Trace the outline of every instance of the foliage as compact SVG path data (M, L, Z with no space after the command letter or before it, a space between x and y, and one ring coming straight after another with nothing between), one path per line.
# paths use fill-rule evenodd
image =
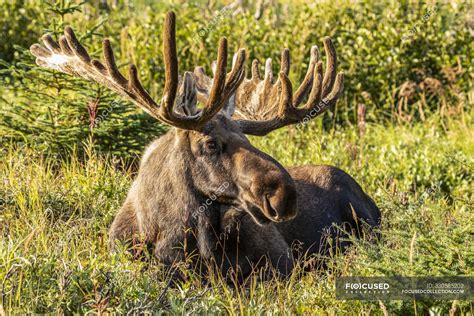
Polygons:
M75 147L78 154L82 154L89 139L94 139L94 146L97 151L110 153L118 157L135 158L154 137L163 133L166 129L149 116L138 111L132 104L121 99L112 93L96 85L76 79L64 74L43 69L33 64L31 55L27 49L16 45L18 62L9 63L3 62L3 82L5 86L4 96L0 100L0 112L3 118L0 128L0 136L2 143L15 142L25 143L49 154L62 154L63 158L68 156ZM56 17L46 30L57 36L61 33L67 18L79 14L84 5L75 5L67 1L46 6L48 12ZM102 18L87 28L88 30L81 39L86 43L90 43L106 19ZM96 107L95 119L88 114L88 109L91 105ZM36 37L30 44L37 41ZM46 8L36 8L40 11Z
M150 1L105 1L43 0L0 0L0 82L0 177L0 314L117 312L262 314L269 309L278 314L382 314L384 310L397 314L473 314L472 302L446 302L356 302L335 300L334 281L338 275L473 275L473 177L474 157L472 76L474 72L472 3L466 2L423 3L416 1L336 1L317 3L313 1L261 1L263 10L260 18L255 19L255 7L251 1L226 2L180 1L165 3ZM291 48L293 65L291 79L297 81L304 76L310 46L319 43L326 34L335 39L340 68L346 73L345 92L335 111L300 128L291 127L276 131L264 138L252 137L251 142L286 166L309 164L330 164L342 168L354 177L383 210L382 240L374 245L358 240L346 255L337 254L330 258L327 270L292 275L288 280L254 281L246 288L233 289L216 276L206 283L185 269L188 280L177 287L168 287L169 274L154 262L132 260L126 252L110 253L107 243L107 230L131 185L137 156L148 142L167 129L127 101L91 83L37 67L27 49L46 31L58 38L65 25L72 25L94 57L100 56L102 37L110 37L122 70L131 62L137 64L142 80L153 97L159 99L164 77L161 49L161 27L165 12L171 9L177 11L179 59L181 72L202 64L208 71L212 60L216 58L216 44L220 36L227 35L232 50L245 46L251 59L277 58L282 47ZM358 104L364 104L368 110L364 134L356 125ZM88 107L97 116L92 125Z
M29 5L23 0L16 0L6 1L2 0L0 3L0 7L2 14L0 17L1 34L0 39L0 59L9 61L13 60L15 53L14 44L26 47L36 40L39 36L46 18L44 13L35 6Z
M97 1L82 3L71 1L45 1L39 7L36 1L16 0L12 2L0 2L0 9L10 13L0 19L1 27L9 33L0 40L0 44L4 52L2 97L0 101L0 110L5 119L0 124L0 136L3 142L25 142L53 153L61 152L66 148L78 147L79 153L83 151L85 141L90 137L88 129L87 104L96 100L99 94L99 112L114 108L95 128L95 145L97 149L124 157L134 156L153 137L163 132L163 128L125 101L118 101L112 93L100 90L96 85L36 67L26 48L37 40L44 30L59 36L65 25L73 25L92 54L99 57L101 39L105 36L110 37L122 67L126 68L128 61L137 64L145 85L153 96L159 99L164 77L161 49L161 27L165 12L173 8L177 13L180 70L191 70L197 65L204 65L208 71L212 60L216 58L216 44L220 36L227 36L232 50L246 46L251 59L278 58L279 51L286 46L292 51L293 71L290 76L294 81L302 80L308 62L310 45L321 43L323 36L329 35L336 40L340 69L346 73L345 93L334 115L326 115L324 129L330 128L334 124L350 124L356 121L355 108L362 102L368 107L368 120L379 122L393 121L404 122L424 120L431 115L441 115L443 121L447 116L461 115L467 105L472 103L473 46L472 38L473 25L471 4L462 2L427 4L416 2L349 2L343 1L322 3L302 2L295 5L284 1L265 5L260 19L256 20L254 6L250 3L225 5L217 1L205 6L199 1L181 1L174 4L134 1L129 1L105 8Z

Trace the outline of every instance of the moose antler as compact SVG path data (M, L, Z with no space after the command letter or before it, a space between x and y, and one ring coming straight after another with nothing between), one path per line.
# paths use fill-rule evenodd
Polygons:
M227 40L222 37L219 43L216 74L203 109L197 113L186 113L182 108L196 108L196 87L194 78L189 72L185 72L178 94L179 80L175 30L176 18L174 12L169 12L166 17L163 32L163 52L165 68L165 82L163 96L159 105L152 99L139 81L135 65L131 64L129 68L129 79L125 78L118 69L110 43L108 39L103 40L103 53L104 63L90 57L86 50L77 39L71 27L65 27L65 35L56 43L49 34L42 37L46 48L38 44L31 45L30 52L37 57L36 61L38 65L70 74L77 77L96 82L130 99L138 106L155 118L173 126L184 129L199 130L209 120L220 111L226 102L225 96L234 91L243 79L245 55L245 51L240 51L238 61L230 73L226 75L227 53Z
M235 76L227 75L226 82L228 82L230 88L224 92L223 98L227 101L224 106L228 108L229 104L233 104L232 100L235 93L239 86L245 78L245 49L241 49L234 55L232 65L232 70L237 69L243 69L243 71L239 72L239 76ZM215 80L216 76L217 66L217 61L212 62L212 70L214 75L214 79L209 78L205 73L204 69L200 66L196 67L193 74L196 79L196 87L198 92L197 97L200 102L205 103L209 98L209 94L210 88ZM228 112L228 109L223 110Z
M316 46L311 47L311 57L307 72L303 81L294 94L291 83L288 77L290 66L290 57L288 48L283 50L281 56L279 76L275 83L273 79L272 66L272 59L266 59L264 79L260 74L258 61L254 60L252 64L251 78L243 80L233 96L229 100L227 106L229 115L235 111L234 118L245 134L261 136L265 135L272 131L284 126L312 119L322 113L327 109L333 106L342 93L344 77L342 73L336 74L336 67L337 59L335 49L330 38L326 37L324 41L325 52L327 56L326 71L323 78L322 69L322 63L319 59L319 52ZM203 75L198 67L194 72L198 91L210 89L213 80ZM308 99L304 106L298 107L307 95ZM205 93L201 92L200 96L205 100Z

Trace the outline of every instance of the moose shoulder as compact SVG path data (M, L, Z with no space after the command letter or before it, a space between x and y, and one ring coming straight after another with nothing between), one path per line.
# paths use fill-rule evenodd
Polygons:
M317 47L311 48L311 57L306 76L295 93L288 77L290 66L289 50L283 50L278 78L274 81L270 59L266 61L264 77L260 75L258 62L253 61L251 78L245 78L245 52L242 48L235 56L231 71L227 74L227 42L224 37L219 43L217 60L213 66L213 78L207 77L201 66L179 78L175 34L175 15L171 12L166 15L163 32L163 52L165 68L164 92L160 103L155 102L141 85L134 65L130 66L128 79L118 70L109 40L103 41L104 62L92 59L68 26L57 44L48 34L42 38L46 47L35 44L30 49L40 65L99 83L127 98L158 120L172 127L166 134L151 144L142 158L138 174L121 209L115 218L110 230L112 246L116 240L125 241L139 240L153 246L156 257L163 262L171 264L177 260L183 260L186 254L196 252L203 258L226 262L220 266L225 270L238 268L242 271L250 271L249 267L236 267L237 263L257 264L263 256L284 274L291 271L293 257L288 248L297 241L302 242L306 253L320 252L324 231L333 225L356 224L362 220L375 227L380 219L379 211L373 202L349 175L333 167L301 167L286 169L273 158L251 145L246 135L265 135L278 128L314 118L335 104L343 89L343 74L336 74L336 54L331 39L325 38L324 45L327 58L325 75ZM228 230L222 228L232 226L235 218L240 218L238 228ZM198 100L203 104L202 108L197 107Z

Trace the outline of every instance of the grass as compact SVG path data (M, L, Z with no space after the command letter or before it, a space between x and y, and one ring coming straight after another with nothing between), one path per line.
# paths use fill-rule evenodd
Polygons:
M354 177L375 200L383 211L382 240L374 245L361 241L356 242L346 255L336 255L329 260L328 270L311 272L298 277L297 272L287 281L252 282L246 289L232 289L216 276L206 285L188 271L188 280L178 287L168 287L168 275L158 264L132 260L126 252L110 254L107 244L107 231L130 186L135 173L111 157L103 157L90 150L83 159L58 160L31 149L13 144L2 149L0 168L1 181L0 242L0 312L22 313L113 312L202 313L261 314L267 311L285 314L381 314L385 311L400 314L425 314L428 310L435 313L473 314L473 304L465 301L444 302L398 301L375 302L341 301L335 300L334 281L337 275L377 276L382 275L429 276L454 275L473 275L473 194L474 140L472 126L472 113L467 113L463 120L455 119L442 124L433 117L422 123L378 125L368 123L365 137L359 137L355 127L339 128L325 134L321 130L317 119L302 130L288 129L278 131L269 137L251 139L256 146L272 155L285 165L308 164L331 164L342 168Z
M62 1L0 0L0 7L8 14L0 16L0 28L7 31L0 42L0 103L0 235L0 314L51 313L159 313L261 314L271 311L277 314L433 314L474 315L473 304L467 301L402 301L368 302L335 300L335 276L369 276L392 275L416 276L473 275L474 244L473 186L474 148L472 75L472 6L462 1L438 2L435 14L425 15L435 5L419 1L338 1L334 2L294 1L271 1L258 21L254 19L255 5L249 0L217 22L216 17L228 1L120 1L109 10L101 9L97 1ZM183 266L187 281L176 287L169 287L169 275L158 263L133 260L127 252L110 253L107 244L107 231L129 188L136 171L130 161L150 137L161 132L161 126L133 106L90 84L35 67L27 48L46 31L59 35L66 24L73 26L91 53L99 56L101 38L111 37L122 71L130 60L137 64L145 85L153 96L159 96L164 76L161 53L161 26L165 12L171 9L177 11L180 70L192 70L196 64L208 67L216 52L215 46L220 36L228 36L231 52L237 47L247 47L250 59L277 56L282 47L289 47L292 53L291 80L303 79L309 45L321 43L322 35L334 37L340 69L346 73L344 97L339 100L337 118L316 119L302 129L284 128L264 138L252 138L253 144L274 157L284 165L327 164L338 166L353 176L374 199L382 210L381 242L356 241L348 253L331 257L327 269L300 275L297 270L287 281L250 282L247 288L235 289L225 284L219 276L212 276L208 285ZM100 113L106 117L90 136L85 106L100 97ZM361 138L356 125L356 109L361 102L368 106L366 134ZM204 28L206 35L196 41L196 35ZM415 28L416 32L406 40L401 39ZM402 88L411 83L413 90Z

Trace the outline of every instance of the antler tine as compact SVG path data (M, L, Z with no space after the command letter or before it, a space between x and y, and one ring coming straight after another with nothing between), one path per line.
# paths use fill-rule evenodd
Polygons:
M280 71L284 73L284 74L288 76L289 75L290 65L290 53L288 48L286 48L282 51L281 56L280 67Z
M278 117L283 118L287 117L288 115L292 115L292 113L295 109L293 106L292 101L293 97L292 96L292 84L284 70L281 70L279 76L279 81L281 85L280 103L278 113L277 112Z
M225 76L225 68L220 67L221 62L219 58L214 67L213 89L217 82L221 84L220 80L224 77L225 79L224 86L219 90L218 97L209 115L214 115L226 106L225 112L232 113L235 106L233 96L240 84L245 77L245 65L246 53L244 49L240 49L233 57L232 71ZM211 90L211 94L208 99L208 104L211 100L213 88ZM199 69L198 74L199 76Z
M126 78L120 73L116 64L114 54L109 40L108 39L104 39L103 44L103 53L105 65L105 67L108 73L115 82L123 86L126 86L128 82Z
M83 62L88 63L92 60L91 59L85 48L80 44L75 35L71 27L67 26L64 31L68 45L72 50L74 54L80 58Z
M236 95L236 104L239 110L240 119L236 120L244 133L253 135L262 136L274 130L287 125L294 124L312 119L334 105L342 93L344 77L342 73L336 75L337 58L334 46L330 38L326 37L323 41L327 57L326 70L323 77L322 63L319 59L319 52L317 46L311 47L311 56L307 72L303 81L293 96L292 85L288 77L290 66L290 57L288 48L282 51L280 63L280 73L276 82L272 83L271 59L267 59L265 67L265 78L261 80L258 71L258 62L254 61L252 68L252 79L244 82L239 88ZM301 102L309 93L308 100L302 107L298 107Z
M165 82L162 99L159 106L149 95L140 82L136 66L131 64L129 68L129 79L125 78L119 70L115 61L114 53L109 40L105 39L103 43L103 63L98 60L91 58L87 51L78 40L71 27L66 27L64 33L57 43L48 35L43 36L43 41L46 48L37 44L31 46L31 51L37 58L38 65L67 73L87 80L94 81L107 87L125 97L132 99L135 104L157 119L176 127L185 129L198 130L222 108L225 102L235 91L243 77L242 70L245 57L245 51L240 51L235 62L237 66L226 78L227 46L226 38L220 41L216 77L212 83L211 96L207 101L203 110L199 113L195 114L197 88L194 77L189 73L185 73L183 82L178 92L179 81L176 42L176 15L170 11L165 18L163 33L163 51L165 67ZM189 109L194 113L185 112Z
M179 77L178 76L178 66L175 31L176 19L174 12L169 12L166 16L163 31L163 56L165 67L165 84L161 104L160 114L165 121L170 124L178 118L175 114L174 107L178 86Z
M227 101L223 108L223 112L229 117L231 117L235 110L235 93L238 88L244 79L245 79L246 71L245 65L246 53L244 49L240 49L236 54L234 54L233 60L232 71L228 75L226 81L226 88L224 94L224 99Z
M317 46L312 46L310 53L310 60L307 72L304 79L300 86L297 90L294 95L294 102L295 106L301 103L304 98L309 92L311 88L314 77L314 70L316 65L319 60L319 50Z
M40 45L39 44L35 44L30 47L31 54L32 53L36 58L37 56L37 61L43 58L50 58L51 56L51 52Z
M190 116L194 115L196 112L197 94L197 90L195 85L195 81L191 72L185 72L184 77L182 83L180 87L175 107L176 110L185 115Z
M258 60L256 59L254 59L252 63L251 78L251 80L257 80L257 81L262 79L261 76L259 69L260 64Z
M129 77L128 86L131 91L136 92L136 95L141 98L141 104L149 110L147 112L157 119L160 119L159 115L156 114L157 105L155 102L143 87L138 77L138 71L135 65L131 64L129 67ZM95 66L98 68L98 65Z
M269 83L273 83L273 79L272 64L272 60L271 58L267 58L265 64L265 73L264 77L265 82Z
M226 78L227 56L227 50L228 50L226 38L221 38L218 50L218 54L215 73L213 83L210 91L209 98L204 108L203 112L207 115L215 114L222 108L223 104L223 93L225 88Z
M69 46L69 45L65 36L61 36L59 39L59 45L63 53L69 56L74 56L74 54L72 50Z
M206 75L204 70L203 67L199 66L194 69L194 70L193 74L196 80L197 94L197 98L200 102L204 104L207 102L208 98L208 90L212 85L212 79L207 76Z
M310 94L307 102L303 108L306 110L310 110L312 109L314 105L318 105L320 103L322 95L322 91L321 87L322 83L322 63L323 62L319 61L314 69L313 82Z
M327 95L332 89L336 77L337 57L336 52L334 46L330 37L324 37L324 44L326 55L326 69L323 81L322 89L322 93L323 97Z
M330 93L325 97L323 101L327 104L327 107L330 107L334 105L338 99L342 94L344 87L344 74L343 72L339 72L336 76L333 87Z
M245 77L246 69L245 70L246 51L242 48L234 55L232 68L231 72L227 75L224 95L226 100L230 95L234 93L239 86L242 81Z
M45 34L42 38L43 42L48 49L52 52L56 54L62 53L61 52L61 48L53 39L49 34Z

